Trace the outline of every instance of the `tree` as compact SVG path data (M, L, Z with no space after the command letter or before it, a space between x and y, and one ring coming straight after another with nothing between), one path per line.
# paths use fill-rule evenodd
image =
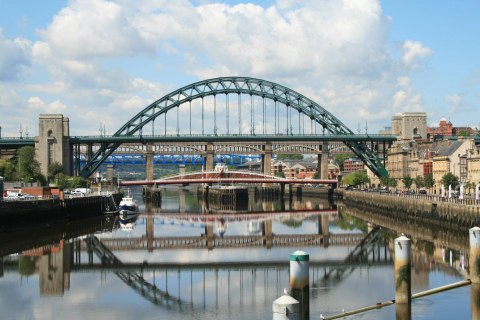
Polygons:
M423 176L419 175L414 179L414 182L416 186L417 189L424 187L425 187L425 181Z
M426 174L424 178L424 186L429 189L430 189L434 186L435 182L435 179L433 179L433 174Z
M25 146L17 150L18 160L17 158L18 164L18 169L19 177L26 182L30 182L44 180L44 177L41 175L39 162L35 158L35 151L34 147L29 146Z
M76 177L70 177L69 180L70 181L69 186L71 188L83 188L88 187L88 180L82 177L80 177L74 176Z
M57 175L62 173L63 175L65 172L65 170L63 165L58 162L52 162L48 167L48 179L50 180L56 178Z
M380 178L380 182L383 186L388 187L396 187L397 185L397 180L394 178L387 175Z
M448 188L450 185L452 189L455 189L459 184L459 178L453 174L454 173L449 172L442 177L441 182L444 187L447 188Z
M344 177L343 178L343 184L347 185L358 186L370 183L370 179L365 171L361 170L362 171L356 171L348 174Z
M15 165L10 161L8 161L4 159L0 159L0 176L4 177L6 181L12 181L16 180L16 177L17 173L15 167Z
M402 181L406 189L407 187L408 191L411 187L413 182L413 178L412 178L408 175L404 177L403 176Z
M302 154L278 154L276 158L278 160L303 160L304 158Z

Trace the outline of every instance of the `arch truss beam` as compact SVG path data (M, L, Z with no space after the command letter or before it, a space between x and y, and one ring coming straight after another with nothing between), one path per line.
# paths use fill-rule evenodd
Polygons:
M343 136L355 136L353 132L338 119L314 101L297 92L286 87L266 80L244 77L222 77L197 82L178 89L157 100L145 108L126 123L115 133L113 137L125 137L137 134L141 135L143 127L152 122L160 116L164 115L169 111L186 103L190 103L196 99L202 99L208 96L214 96L220 94L232 94L256 96L275 101L295 110L322 126L324 130L334 135ZM365 164L377 176L386 176L387 172L380 159L373 151L369 149L367 143L362 141L352 141L346 139L342 140ZM120 146L121 142L105 142L82 169L80 173L83 177L88 177Z

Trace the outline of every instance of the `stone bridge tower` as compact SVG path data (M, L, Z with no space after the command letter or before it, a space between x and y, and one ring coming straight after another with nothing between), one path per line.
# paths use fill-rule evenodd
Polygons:
M47 176L49 165L55 162L57 162L64 165L66 175L71 175L72 168L71 159L71 150L69 140L69 119L60 114L40 114L39 119L39 135L35 139L35 148L37 161L40 163L41 173Z

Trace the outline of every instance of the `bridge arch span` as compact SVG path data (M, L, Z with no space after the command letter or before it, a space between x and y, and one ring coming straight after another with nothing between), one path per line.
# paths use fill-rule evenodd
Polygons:
M202 99L202 129L203 127L203 102L206 97L213 96L216 110L216 96L221 94L230 95L228 94L249 95L252 99L252 105L254 96L259 97L264 101L263 109L265 106L265 99L269 99L275 102L275 126L277 119L277 103L286 106L287 126L287 135L292 133L292 109L298 111L298 128L301 128L300 116L320 125L323 130L335 135L351 136L355 134L338 119L314 101L295 91L284 86L266 80L244 77L220 77L196 82L178 89L155 101L138 113L126 123L115 133L114 137L132 136L138 134L142 135L143 128L148 124L152 124L160 115L165 117L165 131L167 126L167 113L172 110L177 109L177 136L179 123L178 106L189 103L191 109L191 102L198 99ZM344 142L377 176L386 176L387 172L377 155L363 142L345 140ZM83 177L88 177L99 167L102 162L118 148L121 143L117 142L104 143L83 168L80 173ZM254 113L250 112L250 119L251 124L250 135L255 135ZM214 134L217 135L216 128L216 115L214 110ZM263 122L265 126L265 113L264 111ZM239 114L241 108L239 103Z

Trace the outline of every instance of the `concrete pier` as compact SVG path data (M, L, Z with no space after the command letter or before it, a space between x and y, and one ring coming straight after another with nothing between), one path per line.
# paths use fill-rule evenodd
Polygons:
M309 319L309 254L303 251L296 251L290 255L290 288L292 297L299 301L301 306L300 319L305 320Z

